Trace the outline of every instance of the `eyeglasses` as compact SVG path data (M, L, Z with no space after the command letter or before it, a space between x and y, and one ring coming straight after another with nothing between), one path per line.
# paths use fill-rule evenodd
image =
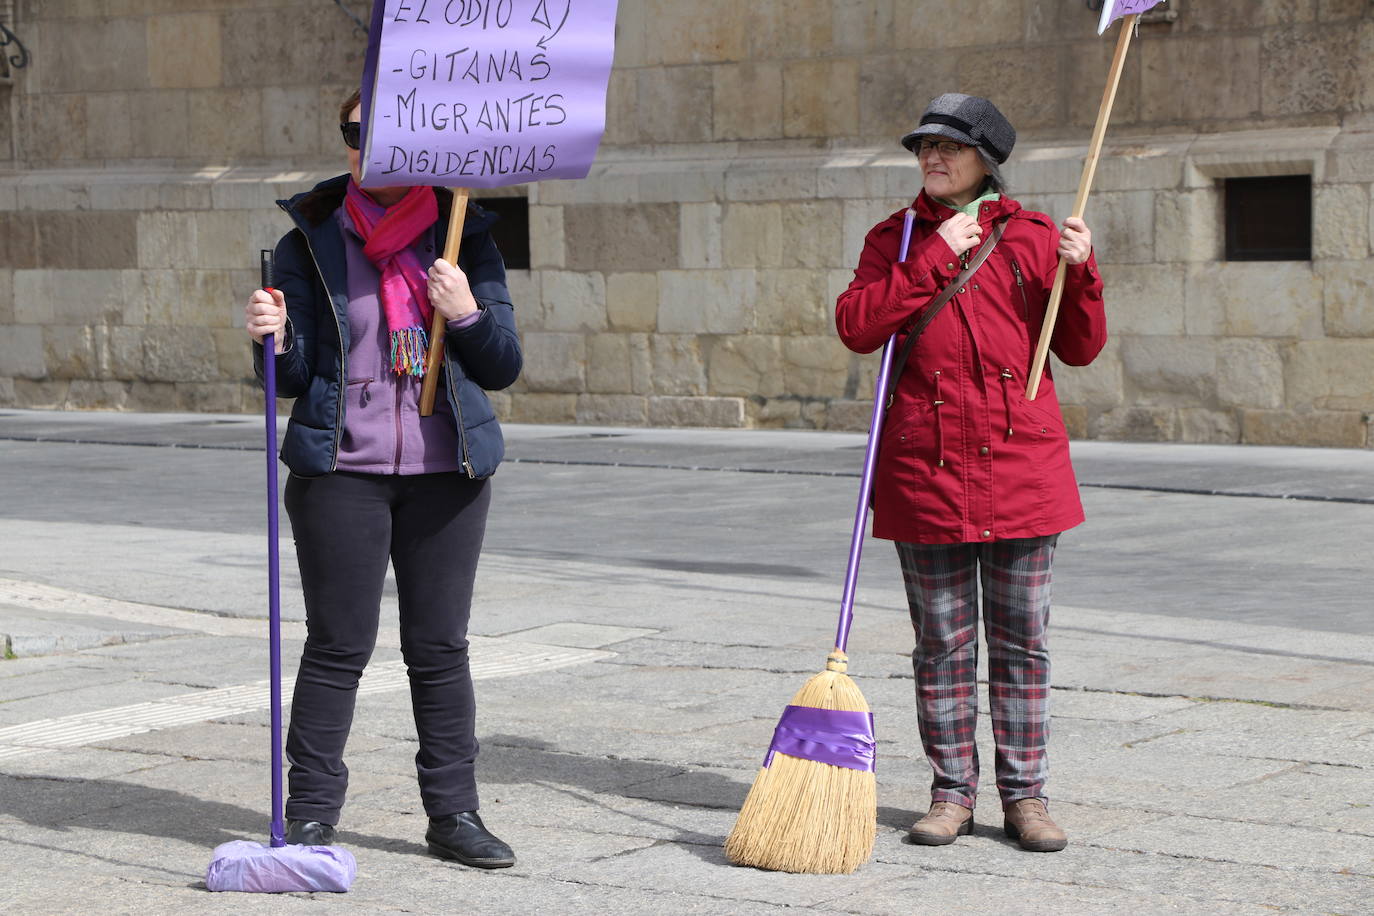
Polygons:
M941 157L948 159L955 157L970 147L950 140L935 140L928 138L921 138L916 146L915 153L918 158L933 150L937 151Z
M356 150L360 150L361 132L361 123L357 121L351 121L339 124L340 130L345 144L349 149Z

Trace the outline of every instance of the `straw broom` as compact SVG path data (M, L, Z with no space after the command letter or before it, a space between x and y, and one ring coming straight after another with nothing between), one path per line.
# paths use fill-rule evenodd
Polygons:
M876 837L876 782L873 767L872 719L869 705L848 673L847 644L853 617L853 604L881 430L886 411L890 372L898 343L896 334L884 346L876 381L872 413L834 649L827 658L825 670L809 679L792 699L777 728L767 758L751 788L724 849L729 860L737 864L793 873L851 873L870 858ZM898 260L906 260L915 213L908 209L905 219ZM798 749L808 756L787 752Z
M777 871L811 873L852 873L871 856L876 834L876 784L874 773L797 757L777 751L759 773L745 801L736 824L725 845L725 853L733 863ZM827 657L826 670L810 678L790 701L794 707L869 713L869 706L855 682L846 673L848 656L837 648Z

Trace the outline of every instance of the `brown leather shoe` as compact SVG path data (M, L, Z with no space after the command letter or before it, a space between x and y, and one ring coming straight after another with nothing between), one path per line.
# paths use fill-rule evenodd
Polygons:
M959 835L971 835L974 823L972 810L954 803L941 801L933 803L928 813L913 824L909 831L910 840L915 844L935 846L952 844Z
M1049 852L1063 850L1067 844L1067 837L1064 831L1056 825L1049 815L1044 802L1038 798L1026 798L1013 802L1004 808L1004 829L1007 837L1017 840L1022 849L1038 852Z

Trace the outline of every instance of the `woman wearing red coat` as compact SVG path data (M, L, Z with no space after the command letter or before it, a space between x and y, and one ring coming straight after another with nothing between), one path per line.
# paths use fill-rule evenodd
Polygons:
M1030 851L1059 851L1068 839L1047 813L1045 790L1050 676L1046 638L1053 554L1058 534L1084 520L1070 459L1067 434L1048 367L1034 401L1026 400L1027 379L1060 256L1068 262L1065 289L1050 348L1067 365L1087 365L1107 341L1101 285L1086 224L1071 217L1062 230L1045 214L1028 211L1007 196L999 168L1011 152L1016 132L989 100L950 92L935 99L902 144L915 153L923 176L907 258L898 262L905 208L870 230L853 281L836 303L838 334L851 350L870 353L920 318L927 304L952 282L1001 221L1005 233L985 263L922 332L899 378L882 433L874 493L874 536L896 541L917 640L913 656L921 737L933 774L931 810L910 829L913 842L942 846L972 831L979 772L976 744L978 591L981 583L983 619L989 652L989 693L996 749L996 775L1006 833Z

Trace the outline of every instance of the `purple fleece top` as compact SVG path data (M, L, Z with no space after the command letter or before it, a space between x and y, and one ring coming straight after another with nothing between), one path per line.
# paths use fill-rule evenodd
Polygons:
M344 422L336 469L356 473L409 475L457 471L461 467L460 446L455 417L444 385L439 385L433 414L425 419L419 416L418 404L422 378L396 375L388 366L389 331L379 300L380 273L363 253L363 243L342 206L336 212L344 240L346 256L349 337ZM412 248L425 266L436 260L434 225L418 236ZM480 312L449 324L450 330L465 326L478 319Z

